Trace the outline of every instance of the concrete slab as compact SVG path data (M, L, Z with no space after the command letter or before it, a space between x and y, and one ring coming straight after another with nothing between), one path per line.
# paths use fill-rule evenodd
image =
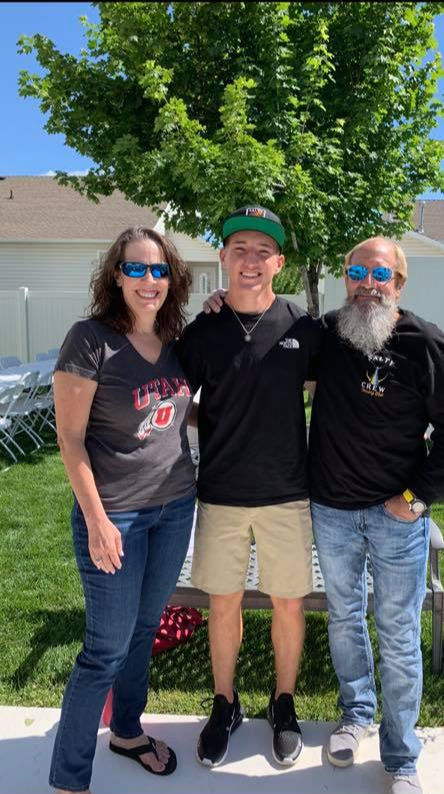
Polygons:
M266 720L246 720L232 738L227 759L223 765L214 769L203 768L195 758L196 741L206 718L194 716L146 715L143 721L146 732L163 739L173 746L178 756L178 769L173 775L163 778L155 778L133 762L110 753L107 748L108 729L100 729L92 785L93 794L363 794L387 794L390 790L390 781L379 760L377 726L372 729L368 738L362 743L359 761L348 770L334 769L327 761L323 748L333 723L301 722L305 746L297 765L289 769L281 768L273 761L270 750L271 730ZM0 706L0 794L43 794L50 791L47 780L51 752L60 713L59 709L19 708ZM418 766L425 794L444 794L444 728L426 729L417 731L425 746Z

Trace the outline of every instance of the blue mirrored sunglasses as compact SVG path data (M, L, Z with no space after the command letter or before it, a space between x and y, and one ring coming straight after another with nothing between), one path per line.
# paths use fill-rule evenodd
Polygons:
M367 266L360 265L353 265L346 268L346 273L349 278L354 281L361 281L366 278L368 272L374 280L379 283L386 283L392 279L393 275L393 271L391 268L382 266L370 270Z
M145 276L149 269L151 274L154 279L165 278L169 276L170 270L169 264L165 263L159 263L145 264L143 263L126 261L119 264L119 267L123 274L131 278L140 278Z

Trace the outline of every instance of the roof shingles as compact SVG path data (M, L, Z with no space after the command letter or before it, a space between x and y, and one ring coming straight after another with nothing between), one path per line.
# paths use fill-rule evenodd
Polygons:
M149 208L140 207L127 199L118 191L107 197L102 197L98 204L93 203L70 187L60 186L53 177L38 176L34 177L12 176L0 180L0 240L89 240L112 241L125 228L135 225L142 225L153 228L158 221L158 216ZM423 226L425 236L444 242L444 199L424 201ZM414 231L420 226L421 202L417 200L412 221Z
M0 180L0 240L114 240L122 230L132 225L141 225L153 228L158 221L158 216L149 208L140 207L124 197L122 193L115 191L110 197L102 197L98 205L76 192L73 188L61 186L51 177L16 177L12 176Z

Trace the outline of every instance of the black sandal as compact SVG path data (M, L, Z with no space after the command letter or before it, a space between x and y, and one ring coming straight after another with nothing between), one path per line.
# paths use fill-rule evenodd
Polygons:
M111 751L137 761L147 771L156 775L163 776L171 774L176 769L177 763L176 753L170 748L168 748L170 754L168 760L165 765L165 768L161 771L157 771L141 760L140 756L146 753L151 752L159 759L156 747L156 742L153 738L148 736L148 743L132 748L125 748L117 745L110 741L109 748Z

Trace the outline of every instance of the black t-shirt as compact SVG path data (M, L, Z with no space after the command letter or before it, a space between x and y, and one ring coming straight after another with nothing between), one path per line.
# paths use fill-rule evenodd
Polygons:
M340 509L357 509L379 504L408 488L428 504L444 492L444 335L436 326L421 319L411 312L400 310L401 315L391 339L380 353L369 358L339 338L336 330L337 312L330 312L323 319L323 341L310 428L310 494L313 501ZM430 422L434 427L432 452L427 458L424 433Z
M198 494L203 501L216 504L255 506L279 503L305 498L308 494L306 470L306 428L302 389L304 381L311 378L310 364L320 347L320 325L294 304L277 297L252 333L251 343L245 342L243 330L231 309L225 304L219 314L200 314L186 329L176 349L183 368L194 390L202 387L199 410L199 434L200 458ZM247 328L252 327L260 315L237 314Z
M145 360L132 345L128 338L95 319L86 319L74 324L63 342L55 369L96 381L97 385L89 414L85 442L90 459L96 486L105 509L119 511L137 510L166 503L183 497L194 487L195 475L190 455L186 429L188 416L191 409L192 394L171 343L164 345L157 362L153 364Z

